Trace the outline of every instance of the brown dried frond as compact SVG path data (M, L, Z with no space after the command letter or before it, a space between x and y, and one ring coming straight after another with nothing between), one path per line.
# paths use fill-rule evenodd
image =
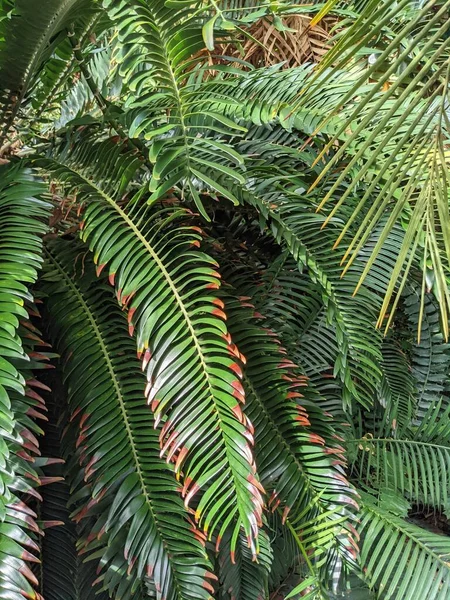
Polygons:
M298 66L307 62L318 63L330 47L330 30L336 23L336 19L332 17L327 17L323 19L316 25L310 28L311 16L295 14L283 18L284 25L294 31L277 31L271 19L261 19L247 31L257 42L246 36L242 35L234 39L232 43L217 45L214 54L230 56L244 60L256 67L268 66L283 62L285 68Z

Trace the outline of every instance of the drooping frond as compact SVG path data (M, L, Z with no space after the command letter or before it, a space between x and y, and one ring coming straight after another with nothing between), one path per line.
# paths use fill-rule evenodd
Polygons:
M79 201L87 200L89 204L84 216L83 237L89 241L96 261L100 267L108 263L111 281L115 281L118 299L127 307L131 330L136 329L139 354L143 354L143 365L148 381L146 392L157 422L164 426L161 433L161 446L168 460L175 459L177 473L183 472L187 505L200 488L208 487L198 507L196 516L203 527L211 532L222 522L221 531L236 517L238 527L243 526L250 541L256 536L262 505L260 491L253 483L254 473L249 442L251 438L246 420L239 422L233 411L244 398L239 376L239 369L231 355L220 303L210 290L217 288L219 284L213 261L195 249L200 239L196 229L182 224L165 230L172 222L187 217L184 210L154 212L140 201L132 202L126 211L107 193L118 188L113 184L111 188L91 180L89 169L93 166L85 157L92 157L92 152L109 153L111 169L115 176L126 171L125 163L120 163L120 148L107 142L96 147L78 145L79 154L73 154L68 164L53 162L49 163L57 177L82 192ZM171 335L160 337L170 324ZM176 336L177 345L169 346ZM205 462L205 446L209 462Z
M48 215L48 205L39 198L43 191L42 185L34 179L30 171L8 165L0 168L0 412L1 429L0 446L0 596L11 600L38 599L39 595L35 590L38 583L27 563L38 562L37 553L39 549L33 536L40 531L36 521L37 514L23 500L39 497L35 489L39 483L38 475L31 464L39 453L37 436L42 432L32 418L43 418L41 411L41 399L34 389L37 383L31 374L34 341L23 344L21 338L34 335L28 322L28 307L24 305L32 299L27 286L35 282L41 263L42 242L40 237L47 229L41 221Z
M327 321L333 325L340 349L340 355L334 364L334 373L342 380L344 407L349 408L355 400L365 406L371 405L381 374L378 364L381 360L381 336L375 334L373 329L378 301L372 292L362 288L356 297L352 298L353 285L358 275L358 269L349 273L345 279L340 278L339 258L335 254L331 254L331 241L326 230L319 235L319 231L324 222L323 218L310 212L310 207L295 195L289 196L289 203L278 196L268 184L269 182L260 184L260 189L250 191L247 198L269 221L275 239L285 243L301 269L306 268L314 282L320 286L326 307Z
M106 264L118 299L127 311L131 332L135 330L138 349L148 381L146 395L157 424L161 426L160 446L168 461L174 460L176 473L184 478L183 494L187 506L200 490L205 491L196 510L196 519L211 535L217 527L222 533L233 520L238 528L243 526L254 551L263 503L256 479L251 449L252 438L246 418L238 419L239 405L245 401L240 377L241 371L231 351L221 303L213 291L220 287L215 261L197 249L201 239L197 227L184 222L189 215L184 209L155 211L140 199L142 189L125 209L118 203L136 160L132 154L122 154L122 148L107 141L96 145L78 143L76 151L47 163L56 177L70 189L78 191L78 202L88 204L83 216L83 238L88 241L100 271ZM96 179L95 166L105 162L110 170ZM121 181L122 190L117 188L116 181Z
M46 307L49 317L49 325L56 347L62 355L72 417L80 426L77 445L80 449L79 459L86 484L90 487L90 500L76 516L78 521L92 509L95 516L95 505L107 504L107 512L97 515L101 526L98 536L107 535L107 545L101 551L101 564L104 568L113 560L122 562L122 575L126 580L127 569L134 569L134 575L139 581L145 575L153 578L160 597L169 599L210 598L213 588L208 582L208 563L204 549L197 539L178 493L173 471L159 456L158 434L154 429L154 419L144 399L145 378L134 355L134 344L128 334L126 319L117 306L109 287L97 281L92 268L80 276L81 254L87 252L86 248L60 241L51 245L48 250L44 289L47 294ZM88 533L83 552L96 551L98 538Z
M262 320L261 325L274 331L278 336L289 357L308 378L308 388L309 399L342 421L347 420L343 411L341 398L342 392L340 382L333 377L334 366L340 350L333 325L328 322L320 286L308 274L306 270L302 271L286 249L278 257L273 258L267 269L260 265L252 270L250 266L240 264L234 259L224 273L225 279L233 284L241 296L248 296ZM223 253L217 257L222 266L225 258ZM334 422L334 427L338 427L338 422Z
M266 490L271 493L269 504L273 510L281 509L284 521L288 517L292 526L302 533L302 542L307 549L318 549L315 558L319 565L328 562L324 571L330 570L323 578L332 577L338 563L340 571L342 560L352 563L355 549L352 537L352 513L356 505L354 493L342 473L341 449L332 438L333 432L328 419L318 407L304 398L307 381L285 355L284 349L278 345L276 335L269 330L258 327L253 318L238 302L227 298L226 306L230 331L239 349L246 358L243 383L247 393L246 411L255 429L255 446L257 467ZM322 554L328 555L326 562Z
M268 596L268 578L273 556L269 538L266 532L261 529L259 540L260 551L257 562L254 561L244 536L240 535L236 550L232 551L231 533L227 532L222 542L218 557L218 561L220 577L220 585L219 596L221 600L265 600Z
M443 394L445 383L450 365L450 345L444 341L441 328L438 302L427 294L421 301L421 293L416 285L410 285L405 294L404 309L413 331L418 327L420 332L420 342L416 341L412 344L411 354L412 372L417 388L417 404L415 417L419 423L428 411Z

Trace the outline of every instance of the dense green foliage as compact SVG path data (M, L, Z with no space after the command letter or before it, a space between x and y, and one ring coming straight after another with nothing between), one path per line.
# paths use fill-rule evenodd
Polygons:
M302 4L255 0L39 0L0 0L0 599L5 600L144 600L277 600L292 598L315 600L447 600L450 596L450 537L429 527L424 514L444 522L450 511L450 347L448 343L450 246L448 117L450 68L449 0L357 0ZM305 36L316 51L293 49L287 64L263 64L269 50L304 44ZM249 53L248 43L267 49ZM288 24L303 23L301 34ZM321 61L301 63L304 55Z

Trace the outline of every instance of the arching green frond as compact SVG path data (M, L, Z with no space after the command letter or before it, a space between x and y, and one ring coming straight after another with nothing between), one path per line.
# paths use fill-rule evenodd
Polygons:
M162 599L210 598L213 588L208 582L208 563L204 549L196 538L177 490L178 486L171 469L159 455L158 435L154 428L153 416L146 406L144 397L145 379L134 356L134 343L128 336L126 319L116 305L110 288L97 281L92 269L87 268L85 274L80 276L80 254L87 252L86 248L59 241L50 245L44 279L49 325L56 347L63 356L71 413L78 420L80 429L77 444L83 448L79 457L85 482L91 487L91 499L77 519L98 503L109 501L107 513L99 516L104 531L108 536L107 549L103 548L101 564L105 566L112 560L118 560L134 569L138 581L145 574L153 578ZM87 538L88 546L84 551L96 549L97 536Z
M424 439L378 439L368 435L361 439L348 442L356 454L353 466L359 480L374 488L386 487L391 488L408 497L412 502L436 507L445 510L449 508L450 488L450 446L446 444L430 443Z
M326 306L328 322L334 326L340 349L340 355L335 363L334 372L342 381L344 407L349 408L355 400L365 406L370 406L382 373L378 365L381 359L381 337L375 333L373 328L378 300L368 289L362 288L356 297L352 297L353 286L358 276L357 268L344 279L340 277L341 272L338 255L331 254L332 241L328 236L332 226L318 234L325 219L310 212L310 207L294 195L282 200L273 191L269 183L260 185L262 189L252 190L246 197L269 221L275 239L286 244L301 268L307 268L313 281L320 286Z
M296 130L308 135L312 135L322 122L326 113L336 105L340 98L353 84L354 80L348 76L337 85L333 95L327 95L318 90L306 108L299 104L299 96L309 81L313 67L310 63L296 67L283 71L281 64L254 70L247 73L243 71L223 81L219 80L210 83L207 89L211 96L208 100L208 106L214 105L215 95L231 93L238 103L223 107L218 104L216 109L225 111L226 116L235 120L239 123L246 124L251 123L257 126L268 125L278 125L289 131ZM339 122L339 118L335 117L325 122L320 133L332 135L337 129Z
M243 310L239 303L228 299L226 303L230 333L246 359L243 382L247 393L246 411L255 429L255 446L257 466L264 486L271 495L269 503L273 510L280 508L284 521L288 516L292 527L302 532L302 542L321 566L327 563L322 576L325 588L327 575L331 579L335 570L342 571L342 561L352 563L355 553L355 547L352 538L352 513L356 505L354 493L343 475L341 456L342 449L335 442L329 420L318 407L304 398L307 381L284 354L284 349L278 346L275 334L269 330L259 328L247 311Z
M11 404L10 394L24 395L25 380L14 364L17 360L26 358L18 332L20 320L28 319L28 313L23 303L32 298L27 286L36 281L41 264L42 242L40 236L46 229L45 225L39 221L48 215L48 205L38 197L43 191L43 186L34 179L30 171L7 165L0 168L0 359L0 390L1 400L0 409L2 436L0 444L0 462L3 472L12 474L8 466L8 458L9 454L7 441L14 442L18 441L13 434L16 420ZM0 515L9 499L7 491L2 484L0 499Z
M83 218L83 238L88 241L100 271L106 264L118 299L127 310L131 333L135 330L138 349L148 381L146 395L157 424L162 426L160 440L162 453L175 462L176 473L184 478L183 494L187 506L200 489L204 492L196 509L196 518L202 527L211 534L218 528L221 536L230 522L236 522L236 528L243 527L254 551L263 503L251 451L252 437L247 420L238 407L244 400L244 391L240 380L241 370L232 353L220 301L212 291L220 287L215 261L197 249L200 243L199 229L184 222L189 213L182 209L155 211L140 199L142 189L125 209L111 194L121 197L116 182L127 175L134 160L133 155L121 154L122 148L107 141L96 146L79 144L71 156L46 163L56 177L70 189L78 191L78 201L88 203ZM106 161L113 180L107 182L106 173L97 182L95 168Z
M382 355L383 359L381 365L383 374L377 395L378 401L382 408L380 419L380 424L377 428L375 435L390 433L395 431L396 436L401 436L405 429L411 425L416 409L416 386L407 357L393 338L385 338L382 347Z
M429 532L405 520L381 506L377 506L374 498L368 494L363 494L363 515L358 530L361 535L361 562L364 576L370 588L375 590L379 599L403 600L407 598L427 598L427 600L443 600L448 597L450 586L450 568L448 558L450 554L450 541L448 537Z

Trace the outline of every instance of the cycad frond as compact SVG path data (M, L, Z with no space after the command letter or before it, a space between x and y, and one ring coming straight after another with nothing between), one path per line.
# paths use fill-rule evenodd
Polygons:
M374 498L368 494L363 494L363 516L358 529L361 535L361 560L364 576L370 588L375 590L382 599L404 600L406 598L425 598L429 600L443 600L448 597L450 590L450 568L449 564L450 548L450 541L448 537L435 534L416 526L377 504Z
M413 331L417 328L421 331L420 340L413 343L411 350L411 357L412 373L416 382L417 392L416 411L415 416L417 423L421 421L427 412L443 394L448 372L450 365L450 346L443 338L438 304L436 299L427 295L421 299L421 292L417 285L412 283L405 292L404 309ZM443 399L447 404L447 398Z
M143 0L110 0L106 3L111 18L117 25L122 46L126 52L120 58L120 71L129 89L126 119L131 138L141 135L150 142L150 159L154 165L149 187L153 200L161 197L177 185L196 205L205 218L209 219L198 191L211 191L237 203L232 191L222 180L228 176L241 184L244 180L240 167L243 161L237 152L218 136L208 134L208 130L225 134L231 129L237 132L244 129L219 111L198 107L197 96L202 97L200 84L204 67L196 68L196 54L205 47L202 35L201 2L173 4L157 0L150 5ZM220 106L237 103L223 91L215 97ZM135 17L122 18L131 14Z
M310 212L310 207L294 195L283 201L268 184L261 184L261 189L251 191L244 196L268 219L275 239L286 244L292 255L298 262L300 269L306 268L314 282L320 286L326 307L328 322L334 326L340 349L340 355L335 363L334 372L342 381L344 390L344 407L349 408L355 400L365 406L370 406L382 372L378 365L381 360L381 336L372 333L378 300L372 292L365 288L361 289L359 295L352 299L353 284L357 281L358 269L348 274L344 280L340 278L341 273L338 256L330 254L332 242L326 230L319 235L319 231L324 222L323 218Z
M338 131L331 138L318 160L338 143L338 149L324 167L313 188L346 156L348 161L339 171L338 179L321 191L321 207L331 200L333 207L328 218L334 217L364 180L367 185L356 207L347 218L344 231L356 223L357 229L352 235L344 255L345 271L349 268L373 230L389 210L389 217L359 281L363 281L395 224L402 219L406 226L406 231L380 314L378 325L382 325L393 298L404 287L414 256L420 256L424 284L433 290L440 303L444 332L448 334L448 311L450 300L447 283L448 265L450 258L450 217L447 194L449 162L445 145L448 138L448 82L450 70L450 42L447 35L447 13L450 3L433 0L405 13L408 2L369 2L362 10L359 18L343 35L314 78L304 101L306 107L313 91L323 86L325 76L328 83L335 77L320 70L335 61L334 70L352 65L359 73L354 85L342 96L335 110L343 116ZM356 53L370 40L375 40L392 19L397 19L391 38L369 57ZM347 186L339 193L339 188L345 181ZM391 309L387 325L394 315ZM329 118L324 113L324 122Z
M388 487L407 497L412 502L431 506L445 510L449 509L450 487L450 445L434 443L419 439L382 439L366 436L358 440L352 440L350 445L357 453L354 465L359 480L374 488Z
M158 436L154 429L154 419L145 404L143 393L145 381L133 352L134 343L128 336L126 319L115 304L111 289L97 281L92 268L82 277L77 276L76 258L87 249L61 241L49 247L44 289L48 296L46 303L50 327L55 344L66 362L65 374L68 384L70 409L81 425L77 445L83 444L79 457L85 480L91 487L91 500L78 517L100 502L110 500L103 528L108 537L108 551L117 553L117 560L125 558L140 580L145 574L153 578L162 598L189 599L194 593L197 598L209 599L212 588L205 578L209 575L206 554L200 542L196 539L179 495L172 469L159 456ZM95 536L91 542L95 550ZM117 544L119 538L124 545Z
M256 460L262 483L271 495L269 502L271 508L282 512L284 522L288 517L292 527L302 532L302 543L307 550L321 548L312 556L322 566L325 561L322 554L327 554L327 569L333 572L336 563L347 562L352 563L355 555L355 545L352 539L352 513L356 506L355 494L343 475L341 457L342 448L336 446L329 420L318 407L304 398L307 382L285 355L285 351L276 343L277 337L273 332L258 327L247 310L238 302L228 299L226 303L230 331L240 351L245 355L244 386L247 392L246 411L255 428L255 442Z
M245 400L241 381L241 368L232 352L221 302L213 292L220 287L216 264L208 255L197 250L201 239L197 227L185 222L189 215L184 209L153 210L141 197L141 191L124 209L116 199L126 185L136 159L107 140L97 145L79 143L72 155L44 163L70 190L78 190L78 202L88 204L83 217L83 238L88 241L100 270L107 264L111 281L115 285L118 299L127 311L131 332L136 331L138 355L143 357L143 368L147 376L146 396L158 423L162 426L160 441L163 454L175 462L176 473L184 479L183 495L187 506L200 490L205 491L196 510L196 519L211 536L218 528L221 536L229 524L234 521L238 530L242 525L255 553L263 502L251 451L252 435L246 418L239 407ZM107 162L109 171L101 173L97 182L94 165Z
M219 593L221 600L262 600L268 597L268 578L273 556L269 538L266 532L261 529L259 540L260 553L258 557L258 562L254 561L244 536L240 535L236 550L232 551L231 533L227 532L222 541L218 557L221 589Z

